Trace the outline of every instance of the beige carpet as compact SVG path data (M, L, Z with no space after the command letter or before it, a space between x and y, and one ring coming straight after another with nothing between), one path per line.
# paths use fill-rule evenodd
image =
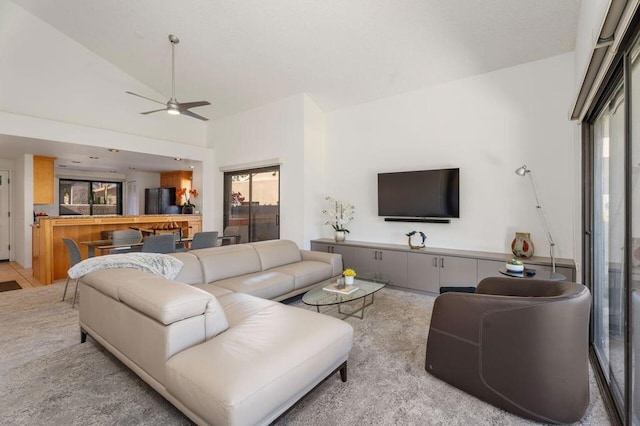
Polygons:
M71 309L71 297L61 303L62 286L58 284L47 287L0 293L0 425L78 425L82 424L167 425L191 424L189 420L90 338L80 345L77 309ZM355 328L355 343L349 361L349 381L343 384L337 375L331 377L279 421L280 425L522 425L534 423L515 416L480 401L438 380L424 371L425 347L433 298L390 289L384 289L376 295L375 304L367 309L365 319L346 319ZM597 388L592 378L590 407L580 425L606 425L610 424ZM293 305L308 308L298 300Z

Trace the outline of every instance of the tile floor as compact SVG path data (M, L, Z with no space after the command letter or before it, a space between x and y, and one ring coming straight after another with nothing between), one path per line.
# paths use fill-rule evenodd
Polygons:
M22 288L31 288L43 286L40 282L33 277L32 269L25 269L15 262L0 262L0 282L15 280Z

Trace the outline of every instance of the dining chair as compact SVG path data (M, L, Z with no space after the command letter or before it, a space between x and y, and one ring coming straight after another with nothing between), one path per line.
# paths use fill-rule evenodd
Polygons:
M241 228L245 231L244 234L246 234L246 226L242 227L238 226L227 226L223 232L223 237L231 237L222 241L222 245L238 244L242 241ZM248 240L244 242L248 242Z
M176 253L176 242L175 237L173 233L170 234L152 235L145 238L142 247L141 251L148 253Z
M67 250L70 259L69 264L69 268L71 268L82 260L81 252L77 244L74 240L66 238L62 238ZM70 278L71 277L67 276L62 300L63 302L65 298ZM78 288L78 279L76 279L76 285L74 293L74 297L72 305L72 309L75 305Z
M121 245L124 247L114 248L109 250L110 254L124 253L134 251L138 251L139 249L126 246L129 244L139 244L142 240L142 234L140 230L132 229L126 229L124 230L117 230L113 231L112 238L112 245Z
M190 249L192 250L197 249L213 247L217 246L217 241L218 231L206 231L204 232L198 232L194 234Z

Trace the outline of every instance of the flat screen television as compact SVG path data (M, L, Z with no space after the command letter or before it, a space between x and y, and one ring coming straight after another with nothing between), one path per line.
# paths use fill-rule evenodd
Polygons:
M437 218L459 218L459 168L415 171L378 174L378 216Z

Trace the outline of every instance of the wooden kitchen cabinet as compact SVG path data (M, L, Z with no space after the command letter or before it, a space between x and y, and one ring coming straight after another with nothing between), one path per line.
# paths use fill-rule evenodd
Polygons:
M54 169L55 157L35 156L34 154L33 159L33 204L54 204L54 189L55 176Z
M170 172L164 172L160 174L160 186L163 188L174 188L178 189L185 188L188 190L192 189L192 171L172 171ZM181 205L186 202L184 195L181 199L176 199L176 205ZM191 201L193 202L193 198Z

